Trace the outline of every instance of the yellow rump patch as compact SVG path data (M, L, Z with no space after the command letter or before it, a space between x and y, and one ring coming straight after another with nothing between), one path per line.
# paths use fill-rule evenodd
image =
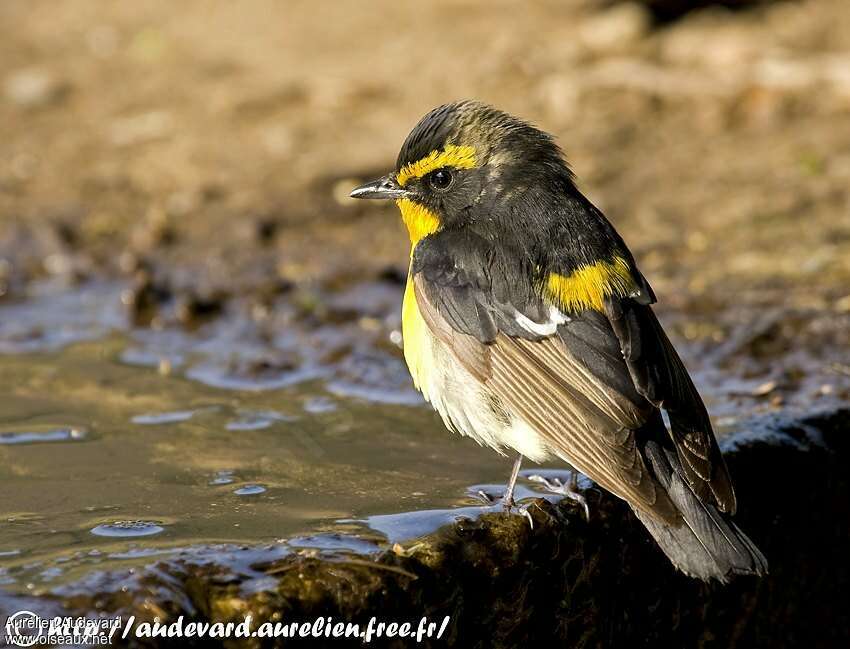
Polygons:
M625 296L639 290L631 274L628 263L621 257L616 257L611 261L600 261L593 264L582 266L568 276L553 273L549 275L546 281L545 288L549 296L562 310L576 312L589 309L602 310L604 306L604 298L611 296Z
M417 161L405 165L398 173L396 179L399 185L403 187L412 179L422 177L435 170L445 167L451 167L461 169L473 168L475 164L475 149L471 146L461 146L448 144L442 151L434 150L427 156Z
M414 246L424 237L437 231L440 224L438 217L432 212L425 207L406 198L397 200L396 203L401 211L402 219L407 228L412 245Z

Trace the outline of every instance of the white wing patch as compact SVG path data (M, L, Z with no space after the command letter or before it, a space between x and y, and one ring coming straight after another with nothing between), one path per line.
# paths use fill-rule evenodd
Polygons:
M557 327L567 322L571 319L553 305L550 305L549 320L542 323L538 323L532 320L517 310L514 310L514 319L522 328L538 336L548 336L552 335L557 331Z

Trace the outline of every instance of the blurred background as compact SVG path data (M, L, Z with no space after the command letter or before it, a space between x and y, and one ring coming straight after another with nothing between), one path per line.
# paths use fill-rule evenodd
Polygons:
M186 271L223 290L267 262L282 280L320 279L357 268L369 272L393 263L401 269L407 253L394 214L346 200L349 181L389 168L408 129L430 108L455 98L478 98L525 117L557 135L586 191L621 228L666 300L683 299L679 291L767 290L781 277L791 279L812 298L848 285L846 185L850 167L850 11L843 1L738 3L739 11L712 7L678 17L676 11L695 3L658 0L641 3L583 0L523 3L454 0L423 3L414 10L395 2L190 2L4 2L0 7L3 138L0 183L4 293L11 295L33 276L129 272L134 257L149 259L170 276Z
M141 560L145 549L212 540L255 541L344 529L379 542L413 532L371 515L469 505L472 486L505 480L507 461L447 433L413 391L400 356L399 307L409 248L395 208L349 200L352 186L390 170L404 136L424 113L445 101L474 97L524 117L557 136L584 190L618 227L659 296L659 310L724 432L756 412L815 409L850 398L850 6L845 0L701 2L596 0L369 2L142 0L133 2L6 0L0 3L0 411L0 563L0 578L12 588L43 588L105 561Z

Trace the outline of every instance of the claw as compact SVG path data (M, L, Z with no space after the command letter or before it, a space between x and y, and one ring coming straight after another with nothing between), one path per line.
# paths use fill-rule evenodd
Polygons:
M514 513L515 508L517 513L527 519L530 527L533 531L534 527L533 520L528 510L529 504L519 506L511 494L505 494L502 499L502 505L504 513L510 515ZM482 489L480 489L475 492L474 496L483 502L486 506L492 506L497 502L497 498Z
M590 517L589 506L585 497L577 490L577 474L571 473L570 480L566 483L557 478L550 480L543 476L539 475L534 475L528 476L528 480L541 484L549 491L563 496L568 498L582 507L586 520L589 522Z
M495 505L498 501L500 499L482 489L480 489L475 492L474 496L488 506ZM516 506L516 502L511 495L505 494L501 499L503 508L506 513L510 513Z
M492 496L480 488L474 495L486 504L486 505L490 505L494 504L495 500Z
M535 529L534 528L534 524L532 516L528 510L530 505L525 505L518 508L519 513L527 519L531 530Z

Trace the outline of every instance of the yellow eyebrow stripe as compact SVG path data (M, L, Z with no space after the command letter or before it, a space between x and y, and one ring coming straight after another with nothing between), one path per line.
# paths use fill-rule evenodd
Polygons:
M590 309L603 310L605 298L614 295L624 297L639 290L631 274L628 263L619 256L610 261L601 261L580 267L569 275L551 274L546 278L545 291L558 307L565 311L578 312Z
M433 171L445 167L451 167L461 169L475 168L475 149L471 146L462 146L447 144L442 151L435 150L425 157L415 162L410 163L401 168L396 177L398 184L403 188L411 179L420 178Z

